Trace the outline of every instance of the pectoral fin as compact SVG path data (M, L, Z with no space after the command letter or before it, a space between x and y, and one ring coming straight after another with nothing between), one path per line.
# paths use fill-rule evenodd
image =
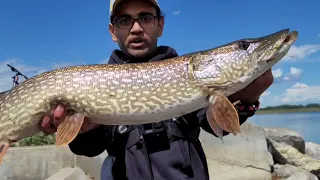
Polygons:
M57 146L61 146L69 144L78 134L81 128L85 118L85 115L84 115L80 113L74 113L74 114L67 116L62 123L58 126L57 130L56 139L56 144Z
M219 128L234 135L241 132L240 129L240 125L238 113L232 103L223 95L219 93L215 92L209 98L209 105L207 111L207 118L210 125L213 129L213 130L218 132L216 134L221 132L218 131L222 131Z
M2 160L6 153L10 145L10 143L8 142L3 141L1 142L0 143L0 162L1 164Z
M206 116L209 124L213 131L218 137L223 143L223 129L219 126L215 120L213 113L213 109L211 104L209 104L209 105L206 112Z

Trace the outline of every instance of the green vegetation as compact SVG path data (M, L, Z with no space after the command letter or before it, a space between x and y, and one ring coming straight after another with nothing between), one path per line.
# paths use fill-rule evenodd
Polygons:
M284 113L288 113L305 112L320 112L320 104L316 103L311 103L313 104L301 105L287 105L287 104L276 106L269 106L264 108L260 108L257 112L257 114L271 114Z
M25 146L33 146L50 145L55 144L55 135L46 135L41 132L33 136L23 139L22 140L15 143L11 145L12 147Z

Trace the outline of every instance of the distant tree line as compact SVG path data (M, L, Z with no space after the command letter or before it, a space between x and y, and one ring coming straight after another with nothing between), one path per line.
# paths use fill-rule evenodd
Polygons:
M303 105L291 105L285 104L277 106L268 106L264 108L259 108L262 110L267 110L282 109L294 109L309 108L320 108L320 104L318 103L309 103L311 104Z

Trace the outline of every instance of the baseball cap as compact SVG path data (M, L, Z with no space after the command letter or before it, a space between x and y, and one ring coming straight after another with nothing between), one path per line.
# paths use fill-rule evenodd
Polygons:
M117 6L120 2L121 2L126 0L110 0L110 16L115 12L113 12ZM159 7L160 8L159 4L157 0L147 0L145 1L149 1L153 3L154 5Z

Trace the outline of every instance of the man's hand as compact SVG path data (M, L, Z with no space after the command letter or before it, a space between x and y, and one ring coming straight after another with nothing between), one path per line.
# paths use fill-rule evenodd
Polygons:
M271 69L267 71L255 80L246 87L238 92L230 96L229 98L231 102L236 102L234 101L240 100L246 103L252 104L257 101L263 92L269 88L272 84L274 79L272 73Z
M64 106L60 105L59 105L53 110L52 115L53 118L52 119L49 115L42 117L44 118L40 121L40 125L43 133L47 134L52 134L56 132L57 131L57 127L63 122L63 118L65 115L65 110ZM86 118L85 120L80 131L80 133L83 133L88 131L96 127L98 127L98 124L93 124L88 122Z

